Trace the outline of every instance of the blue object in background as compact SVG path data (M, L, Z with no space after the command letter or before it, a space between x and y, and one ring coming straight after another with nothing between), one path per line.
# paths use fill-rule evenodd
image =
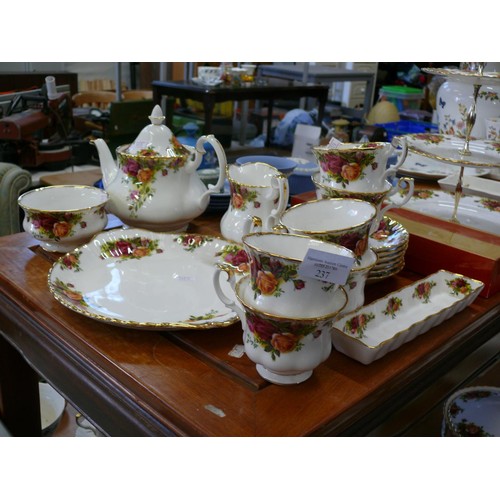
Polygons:
M278 124L274 131L273 143L277 145L288 146L293 145L296 126L299 124L312 125L315 123L310 113L301 109L293 109L285 114L284 118Z
M438 126L434 123L422 121L404 120L399 120L401 121L378 124L373 125L375 126L384 128L387 132L387 142L391 142L394 136L418 133L438 133Z
M297 159L298 165L289 178L289 185L290 195L294 195L311 191L315 191L316 188L311 176L320 169L317 164L300 159Z
M194 148L200 135L199 130L199 126L193 122L188 122L183 126L182 130L185 135L180 134L176 136L180 143ZM218 161L216 153L212 146L208 142L203 145L206 152L203 156L203 158L198 169L211 168L218 168Z

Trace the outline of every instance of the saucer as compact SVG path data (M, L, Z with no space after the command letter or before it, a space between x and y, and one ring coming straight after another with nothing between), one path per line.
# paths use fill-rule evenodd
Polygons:
M220 79L218 79L208 82L206 82L201 79L198 77L192 77L192 79L193 83L209 87L214 87L219 85L224 82Z

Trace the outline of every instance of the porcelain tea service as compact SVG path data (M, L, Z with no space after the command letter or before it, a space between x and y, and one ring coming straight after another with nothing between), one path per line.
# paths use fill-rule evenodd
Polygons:
M262 231L271 230L273 226L286 208L288 201L288 179L271 165L261 162L249 162L240 165L236 164L228 164L226 176L230 187L230 203L228 209L221 218L220 229L224 238L240 243L244 235L251 231L253 220L258 220Z
M158 231L184 230L191 221L203 213L208 206L210 194L220 192L225 180L226 155L220 143L213 135L201 136L193 148L181 144L167 127L163 125L164 117L160 106L156 105L150 117L151 123L144 128L132 144L118 147L116 151L117 160L115 161L104 139L97 139L94 143L97 148L103 177L103 185L110 198L106 209L129 226ZM216 153L219 164L219 176L216 184L207 186L201 181L196 171L203 158L205 144L210 144Z
M406 139L402 137L395 137L392 142L342 143L338 142L332 145L318 146L312 148L319 166L320 182L334 188L361 191L377 191L383 189L386 181L395 174L406 158L408 149ZM399 152L399 156L395 165L386 168L389 158Z
M107 223L108 219L105 209L108 198L107 192L95 187L72 185L59 185L35 189L22 194L18 199L18 204L24 211L23 228L35 238L43 249L52 252L68 252L81 245L86 243L96 234L103 230Z

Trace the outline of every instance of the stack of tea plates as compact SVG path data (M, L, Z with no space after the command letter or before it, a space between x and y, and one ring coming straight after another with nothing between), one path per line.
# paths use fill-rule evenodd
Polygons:
M404 258L409 242L409 233L400 223L385 215L379 226L378 230L371 234L369 240L369 245L377 255L378 259L376 264L369 273L367 283L375 282L387 278L396 274L402 270L405 264Z
M228 182L226 181L224 185L223 190L219 193L212 193L210 196L210 200L207 209L207 213L219 213L224 212L228 209L231 197Z

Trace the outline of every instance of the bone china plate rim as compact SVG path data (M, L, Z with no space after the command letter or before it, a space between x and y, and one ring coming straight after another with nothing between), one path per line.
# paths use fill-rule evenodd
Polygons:
M137 329L156 330L208 329L231 325L239 320L237 314L222 303L215 292L212 280L217 264L229 261L225 257L228 252L238 252L242 247L216 236L187 233L162 233L132 228L121 228L100 233L88 243L59 258L53 265L48 275L48 287L55 299L63 305L80 314L105 323ZM235 296L230 286L225 280L221 285L229 297Z

